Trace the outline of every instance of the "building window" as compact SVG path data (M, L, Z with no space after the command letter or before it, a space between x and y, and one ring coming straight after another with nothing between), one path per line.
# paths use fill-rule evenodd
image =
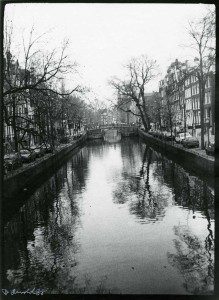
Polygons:
M209 88L210 86L210 77L208 77L206 81L205 88Z
M209 91L205 93L205 104L209 104L210 102L210 92Z
M198 99L194 98L193 107L194 111L196 109L197 105L197 100Z
M185 92L185 97L187 98L191 97L191 89L189 88L190 89L186 89Z
M185 82L185 85L188 86L190 82L190 78L187 78Z

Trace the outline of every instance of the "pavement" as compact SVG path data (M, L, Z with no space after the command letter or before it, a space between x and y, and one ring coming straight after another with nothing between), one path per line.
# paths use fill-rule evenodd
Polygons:
M215 157L210 155L207 155L205 150L203 150L199 148L193 148L195 149L190 149L191 151L200 155L201 156L206 157L206 158L211 160L214 161L215 159Z
M184 146L178 143L174 142L174 143L171 144L175 146L176 146L176 147L184 149L184 150L189 152L194 153L207 159L213 161L215 160L215 157L210 155L207 155L205 149L203 150L200 148L188 148L182 147ZM170 143L172 142L167 142Z
M175 143L173 144L176 145L181 148L182 148L187 151L194 153L200 156L205 157L205 158L213 161L215 160L214 156L208 155L206 153L205 148L204 150L200 148L184 148L183 145L182 145Z

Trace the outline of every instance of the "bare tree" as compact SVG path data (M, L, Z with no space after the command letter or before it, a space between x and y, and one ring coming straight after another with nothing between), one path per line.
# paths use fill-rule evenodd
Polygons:
M120 98L118 105L118 108L131 113L134 115L139 116L141 119L146 131L150 130L150 119L148 111L148 105L147 100L145 95L146 89L147 84L156 76L157 65L155 60L151 60L145 55L135 58L131 59L129 63L125 67L127 71L128 75L126 80L121 80L117 78L112 79L109 83L117 92ZM127 106L130 102L134 103L138 111Z
M16 58L12 55L11 42L13 38L12 31L9 26L5 26L4 39L4 87L3 96L21 93L22 91L31 89L38 90L49 90L58 94L62 94L56 89L52 89L50 85L41 86L42 83L50 83L55 80L55 81L63 79L63 76L71 72L76 72L77 62L70 63L66 54L66 52L68 45L68 41L64 40L60 49L54 49L47 53L43 52L37 48L37 43L46 33L41 34L40 36L34 37L34 27L30 30L29 39L27 43L23 40L23 49L21 50L23 54L22 63L22 69ZM80 87L76 85L68 94L76 91L80 91Z
M193 70L197 77L199 82L200 100L200 108L201 130L201 148L204 149L204 132L205 128L204 117L205 90L205 87L210 71L214 72L215 62L215 31L213 25L214 24L215 12L211 11L207 15L197 22L189 22L189 26L188 33L191 38L192 42L193 43L189 46L196 51L197 55L194 61L195 61L196 65L190 69Z
M14 139L14 149L17 153L19 149L19 144L23 147L24 138L28 133L40 137L40 139L50 136L50 141L52 138L52 144L54 144L52 137L53 124L51 123L56 114L57 103L62 99L57 97L67 96L75 92L84 92L83 88L77 85L70 91L64 91L58 87L60 83L65 75L77 72L77 64L69 62L66 52L68 45L68 41L64 41L60 49L54 49L48 53L41 51L38 43L46 33L34 38L34 28L30 29L29 39L23 41L23 48L20 52L21 60L20 64L15 54L14 56L12 43L13 39L13 28L6 20L4 31L4 81L3 94L4 100L3 102L4 120L7 125L12 127ZM23 109L22 107L24 103L30 103L34 104L34 118L29 117L28 112L19 113L19 109ZM54 104L50 103L53 98ZM47 124L46 129L42 127Z

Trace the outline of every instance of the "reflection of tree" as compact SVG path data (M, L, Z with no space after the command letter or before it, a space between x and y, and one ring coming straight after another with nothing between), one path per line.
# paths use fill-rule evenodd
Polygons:
M152 151L147 145L144 154L141 168L139 173L139 177L137 178L136 185L132 185L132 191L136 193L137 193L137 201L132 201L130 207L130 211L135 214L141 219L150 218L154 218L154 207L152 199L152 193L150 188L149 179L149 173L151 161L151 157Z
M192 176L188 173L179 165L171 161L164 156L160 154L156 155L157 159L157 163L155 164L156 168L154 168L154 176L161 181L164 180L165 184L171 188L174 194L175 203L181 206L186 207L194 211L198 210L204 212L204 203L205 201L209 209L209 212L213 219L214 203L214 197L211 191L206 182L197 177Z
M126 139L123 140L122 138L121 143L121 155L123 159L123 167L125 172L132 173L132 174L136 172L137 171L136 168L138 159L137 154L141 148L141 145L138 143L136 143L136 139L134 138L132 139L130 139L128 143L127 143Z
M188 291L192 293L207 293L213 289L213 272L214 268L213 259L213 233L211 227L211 217L213 217L213 208L214 198L206 182L185 172L183 168L161 155L157 155L153 153L153 160L147 147L144 154L139 178L136 185L133 184L132 187L137 187L133 191L138 194L138 201L133 200L130 204L130 211L142 219L147 218L156 220L163 212L161 204L165 204L164 194L154 191L150 193L151 187L149 183L150 179L149 173L161 183L169 187L174 195L175 203L184 207L191 209L193 212L197 210L201 211L206 218L208 223L207 228L209 233L206 238L204 244L195 236L190 233L188 229L181 226L175 227L175 234L179 236L179 240L174 241L177 250L177 254L168 254L169 259L173 265L178 267L185 277L185 286ZM156 161L151 169L151 173L148 172L151 164L151 160ZM144 185L141 187L141 178L145 178ZM151 204L154 203L155 207Z
M175 247L177 251L177 254L172 254L168 253L168 259L172 265L177 267L183 275L185 281L184 286L189 293L196 294L204 294L211 293L213 289L213 264L209 262L209 255L208 251L201 241L194 235L189 231L188 227L184 226L174 226L174 233L180 238L174 240Z
M208 223L207 228L207 229L209 233L206 238L205 241L205 248L207 252L208 262L209 262L208 267L208 276L213 278L214 274L213 252L214 248L214 243L213 232L211 228L211 220L209 210L210 212L209 205L207 195L207 187L205 183L203 183L203 191L204 189L203 198L203 206L205 215Z
M74 237L76 228L78 225L78 217L80 213L77 202L77 193L84 187L87 169L88 153L81 151L72 158L68 164L63 166L53 177L42 186L28 199L15 218L6 225L4 239L5 243L4 248L6 261L5 268L4 287L23 288L40 287L52 292L61 292L69 286L72 290L76 288L75 281L75 276L72 269L78 264L74 257L79 245Z
M159 189L155 192L152 192L150 181L150 167L152 163L155 159L152 149L146 146L143 153L143 157L139 172L137 173L140 175L134 175L131 169L129 172L123 172L122 175L123 175L122 180L117 186L116 190L114 192L114 202L116 203L123 204L128 201L130 213L136 215L140 219L148 222L158 220L164 216L164 208L166 205L166 200ZM132 157L132 148L130 147L128 152ZM135 156L133 152L133 154L136 158L137 151L135 151Z

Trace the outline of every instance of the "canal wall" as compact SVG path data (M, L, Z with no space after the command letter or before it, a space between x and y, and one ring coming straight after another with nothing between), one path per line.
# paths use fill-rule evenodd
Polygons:
M83 145L86 141L91 139L95 140L98 136L87 133L77 140L56 150L53 154L48 154L43 157L38 159L34 162L24 166L4 178L3 191L4 200L7 201L15 195L19 195L25 189L30 189L35 186L36 186L42 176L47 173L54 173L63 162L68 154L75 149ZM152 145L153 148L159 152L164 153L166 157L177 162L185 168L194 172L195 174L207 176L214 176L214 159L213 159L199 155L192 150L183 148L177 145L173 145L169 142L164 142L156 138L155 138L139 129L137 133L144 141ZM136 135L136 131L129 130L130 135ZM100 134L100 132L96 132L96 134Z
M25 165L4 177L3 184L3 197L6 202L15 195L19 195L24 189L28 190L37 185L40 180L40 177L46 173L53 173L58 167L62 165L63 161L70 152L80 146L88 140L103 139L105 132L101 129L97 129L89 131L80 138L72 143L67 145L63 145L63 147L55 150L53 154L47 154L41 158L39 158L34 162ZM133 130L131 128L129 129L130 135L133 134ZM125 131L128 136L128 130L124 129L124 133Z
M63 147L55 150L55 153L47 154L43 157L36 160L36 161L22 167L17 170L10 175L5 178L4 179L3 193L4 199L8 199L26 189L32 188L40 178L43 175L48 171L53 173L59 166L61 166L65 158L70 152L79 147L82 146L87 139L87 135L85 133L82 137L68 145L63 145Z
M94 139L103 139L104 135L104 131L101 129L91 129L93 130L88 130L87 133L87 138L91 140Z
M140 137L146 142L150 143L154 149L160 152L164 153L167 158L173 159L178 163L184 167L188 169L193 171L195 173L203 176L214 176L214 159L206 156L203 156L200 154L191 149L187 149L183 148L182 147L181 145L171 144L171 142L169 142L163 141L150 135L139 129L138 132Z
M137 136L138 136L138 128L134 126L130 126L126 127L122 127L117 130L120 132L122 137Z

